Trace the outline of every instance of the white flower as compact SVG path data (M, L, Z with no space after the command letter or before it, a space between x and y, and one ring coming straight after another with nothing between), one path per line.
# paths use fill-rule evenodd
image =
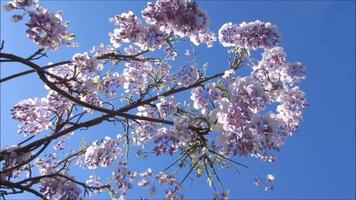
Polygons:
M274 175L270 174L267 174L266 176L266 180L270 182L273 182L275 178Z

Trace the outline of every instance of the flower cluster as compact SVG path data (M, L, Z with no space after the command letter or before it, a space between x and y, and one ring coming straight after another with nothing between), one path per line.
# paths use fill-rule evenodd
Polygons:
M98 72L102 70L102 65L98 63L95 57L90 57L87 52L75 54L72 58L72 62L68 64L60 65L50 69L49 72L53 75L57 77L54 78L48 75L48 80L55 84L56 86L65 91L69 91L77 93L79 100L90 104L98 107L102 107L102 102L99 93L102 89L108 92L110 86L110 82L106 81L106 79L100 80L100 75L99 77ZM92 110L85 107L84 110L92 113ZM62 104L60 101L56 103Z
M303 108L307 107L307 102L304 96L304 92L299 89L299 87L295 87L282 91L281 95L278 97L277 102L279 102L279 105L277 107L277 111L278 113L276 117L281 120L284 124L284 128L288 130L288 134L291 134L297 130L295 129L299 126L298 125L302 118L302 114Z
M184 65L180 67L178 72L177 73L175 78L176 82L180 85L183 85L184 87L188 87L194 83L198 78L198 70L196 66L190 66Z
M133 143L134 143L138 145L142 145L146 142L147 142L151 139L153 135L155 135L157 130L157 126L155 123L147 121L142 120L139 125L132 125L132 128L134 128L134 131L132 132L133 138ZM138 110L137 115L140 116L152 118L157 119L159 118L157 110L154 106L140 106L136 109Z
M1 168L2 173L1 174L0 179L7 179L7 177L14 178L18 177L19 174L23 171L24 171L26 165L23 164L27 162L31 158L32 154L31 152L17 152L18 147L17 145L13 145L9 147L4 147L6 148L2 150L2 152L6 152L3 156L4 161ZM4 170L8 170L13 168L15 168L14 169L7 172L3 172ZM19 165L23 165L22 167L18 167L16 166L21 166Z
M47 130L52 124L51 118L54 114L58 115L68 110L73 104L71 101L56 92L52 90L49 90L47 97L39 99L38 98L22 100L13 107L11 111L12 118L17 120L20 122L18 132L25 136L30 135L35 135L44 130Z
M90 175L86 182L84 183L88 186L93 187L98 187L102 186L101 182L100 181L100 177L94 176L95 175Z
M228 86L227 91L228 89L229 98L223 98L218 102L219 108L217 115L218 122L223 126L223 130L227 132L235 133L239 137L241 137L244 131L252 120L253 116L253 113L255 113L259 110L264 107L267 100L261 88L256 81L251 78L238 78Z
M220 101L223 94L221 90L219 89L215 83L208 83L210 84L206 84L205 88L204 88L200 86L196 87L191 90L191 96L190 98L193 102L193 108L197 110L201 110L201 113L204 115L208 114L208 110L211 109L211 104L215 106L218 101Z
M119 193L116 195L122 198L127 194L128 190L132 188L132 183L136 178L137 172L128 170L128 168L126 162L119 162L117 169L113 173L113 178L116 184L116 186L119 190Z
M230 23L227 23L222 26L219 31L219 40L222 45L226 47L242 47L247 49L266 48L270 48L278 45L279 41L279 33L276 27L270 23L262 22L258 20L257 21L248 23L244 22L238 25Z
M4 9L7 11L11 11L15 9L22 9L38 4L38 0L15 0L8 2L4 5Z
M143 24L135 14L131 11L117 15L109 19L113 23L119 27L113 30L115 31L109 33L110 41L114 47L118 48L124 43L133 42L143 50L154 50L160 48L172 34L179 37L189 37L192 42L196 45L203 43L206 43L208 47L211 47L213 42L216 41L215 34L207 29L207 18L206 14L202 12L194 1L177 0L171 1L159 0L154 4L149 2L141 14L147 24Z
M48 75L48 80L65 92L71 91L77 93L80 100L99 107L102 106L102 102L99 96L95 82L96 75L95 74L100 68L95 62L95 58L89 57L87 53L79 54L80 53L73 55L72 63L57 66L53 68L49 69L49 71L54 77ZM20 121L19 132L25 135L33 135L47 129L52 125L51 118L54 114L59 116L73 106L73 102L57 92L46 87L49 91L47 97L39 99L37 98L24 100L15 105L11 112L13 118ZM93 111L88 108L83 108L87 111Z
M79 199L80 194L81 192L76 183L70 180L76 180L71 175L61 173L56 170L56 166L57 162L55 161L55 157L51 156L54 157L48 160L38 159L37 158L36 163L38 168L41 176L48 176L48 177L40 179L40 187L39 192L41 192L46 198L51 199L59 200L63 199L74 200Z
M127 92L132 91L134 91L138 93L140 92L144 92L144 90L148 84L150 80L149 74L151 73L153 69L151 63L149 62L145 62L131 61L125 63L125 68L123 71L123 87Z
M226 93L226 97L221 98L213 104L217 107L209 112L216 114L217 123L212 126L213 130L221 132L218 140L220 145L225 151L241 155L250 154L265 160L274 160L267 151L269 149L279 149L284 142L285 137L295 131L301 119L301 113L303 109L307 104L302 91L297 87L290 89L285 89L281 88L272 92L265 90L263 84L251 76L242 78L232 78L228 86L224 89ZM272 103L277 103L277 113L270 112L264 115L262 111Z
M72 58L72 62L79 71L87 71L92 72L96 70L97 70L96 60L95 57L89 57L88 53L86 52L85 52L81 54L79 53L75 54Z
M139 20L131 10L130 12L126 13L122 13L121 15L117 15L112 18L108 19L114 24L119 26L119 28L114 29L113 33L109 33L110 39L110 41L113 45L116 48L120 47L122 42L126 42L127 43L131 41L138 41L138 37L140 36L141 28L141 23Z
M40 48L55 50L62 44L70 44L70 40L75 36L67 31L68 25L67 23L62 23L62 14L58 10L55 14L51 13L48 9L44 8L38 4L38 0L13 0L4 5L5 10L10 11L17 9L28 13L30 18L29 22L26 24L28 28L26 32L28 37L34 41L38 46ZM12 21L16 22L22 19L24 15L13 15Z
M95 188L99 188L104 186L103 185L100 181L100 177L92 175L91 174L87 180L86 179L85 185L89 187ZM94 193L100 192L100 190L94 190L93 193L89 193L89 195L92 195Z
M169 153L171 155L178 149L180 145L180 141L178 136L176 134L175 135L173 130L163 127L159 129L158 129L156 134L153 136L153 140L155 144L153 151L158 155L165 153Z
M213 32L209 32L207 29L207 25L208 19L206 14L199 9L197 4L195 1L181 0L165 1L167 0L159 0L154 3L149 2L146 8L142 11L142 15L146 22L146 23L157 26L167 34L174 34L180 37L188 36L194 44L207 43L208 46L211 46L216 39Z
M20 122L19 126L19 130L18 132L24 135L34 135L40 132L49 128L52 124L50 120L51 113L49 107L47 98L38 99L37 97L33 99L28 99L21 101L15 105L11 112L12 118L17 120Z
M38 4L38 0L13 0L8 2L4 5L4 9L7 11L12 11L16 9L24 9L28 7L30 7L34 5L37 5Z
M62 113L69 109L73 104L73 102L66 98L56 92L52 90L51 89L48 93L47 98L48 105L51 112L58 114Z
M30 21L26 24L28 28L26 32L28 37L34 41L40 48L51 49L57 49L62 43L66 43L70 37L70 35L67 31L67 25L62 23L62 17L60 12L53 14L49 11L43 7L37 6L34 11L29 12L30 17Z
M175 193L178 189L182 188L181 187L177 180L175 176L175 174L167 174L161 171L154 175L153 171L150 167L148 169L140 173L139 174L141 178L142 179L138 182L138 186L142 187L146 187L150 186L150 195L154 195L155 194L157 190L154 182L158 182L161 186L165 186L164 185L173 187L175 189L167 189L166 192L167 194L165 199L177 199L177 194Z
M121 150L118 146L117 141L116 141L111 138L107 136L100 141L94 141L92 145L88 147L88 148L85 153L85 166L86 166L90 169L95 169L99 166L104 167L108 166L110 162L116 159L117 155L120 154Z
M160 113L161 118L165 118L170 116L177 112L177 109L175 100L173 96L167 97L163 97L162 96L158 97L158 99L160 102L156 104L158 112Z
M191 99L194 103L193 107L198 110L198 109L202 109L202 114L204 114L207 112L207 108L209 103L209 94L203 87L199 86L200 87L193 88L191 91Z
M166 35L157 28L157 26L152 26L150 25L144 26L134 13L130 10L129 12L114 16L115 17L108 19L113 23L118 26L113 32L109 33L110 41L113 45L116 48L120 47L122 43L134 42L138 46L142 49L147 49L152 50L160 48L165 39Z
M287 63L286 58L286 54L282 47L275 47L270 49L266 49L263 53L261 61L257 65L253 67L253 76L257 79L264 85L267 90L272 90L285 87L289 85L293 85L299 81L305 79L305 73L303 65L299 62L293 63Z

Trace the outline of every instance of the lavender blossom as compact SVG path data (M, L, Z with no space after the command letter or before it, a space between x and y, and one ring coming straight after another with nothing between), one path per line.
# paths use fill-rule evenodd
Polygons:
M274 25L268 22L262 22L258 20L248 23L244 22L239 25L234 24L230 23L225 24L220 28L219 33L219 40L222 45L226 47L242 47L248 49L252 49L263 48L267 49L278 45L279 41L279 33Z
M47 97L48 105L49 109L54 113L60 114L69 109L73 104L73 102L63 96L52 90L51 89L48 93Z
M37 5L38 4L38 0L14 0L10 1L4 5L4 9L7 11L11 11L15 9L24 9L34 5Z
M117 141L114 140L107 136L100 141L94 141L92 145L86 150L85 157L85 165L90 169L95 169L99 166L104 167L108 166L110 162L111 162L120 154L121 150L118 146Z
M40 175L45 176L54 176L51 177L40 179L40 187L39 192L41 192L46 198L51 199L60 200L64 199L73 200L79 199L80 194L81 192L76 183L72 182L70 179L76 179L68 174L61 174L64 176L58 176L55 174L59 173L56 168L57 161L55 159L55 155L52 155L53 158L49 160L37 159L36 162L38 168L40 172ZM65 178L66 177L70 178L69 179Z
M3 154L3 158L4 162L3 162L1 167L1 171L8 170L12 168L16 169L6 172L2 172L0 178L1 179L5 179L3 180L10 178L17 178L21 172L25 170L26 165L24 165L23 164L29 160L33 154L32 152L18 152L17 149L20 148L16 145L12 145L12 146L3 148L0 152L6 152ZM16 168L14 167L19 166L22 165L24 166Z
M185 86L183 87L188 87L194 83L198 78L198 71L197 67L193 66L189 66L185 65L180 67L178 72L176 75L176 80L178 83L179 84Z
M116 184L116 186L119 190L118 194L116 194L122 198L127 194L128 190L132 188L132 183L136 178L137 172L128 170L128 168L126 162L119 162L117 170L116 169L113 173L113 178Z
M79 53L75 54L72 58L72 62L75 66L80 72L85 71L87 71L92 72L97 70L96 61L97 60L93 57L89 57L88 53L86 52L85 52L81 54Z
M158 112L160 113L161 118L169 117L170 116L177 112L177 109L175 100L173 96L167 97L159 96L158 99L160 102L156 104Z
M209 102L209 93L202 87L196 87L191 90L191 101L192 99L194 103L193 107L198 110L199 109L201 109L202 114L206 114Z
M145 20L147 24L158 26L160 30L161 30L168 34L174 34L180 37L188 37L197 45L201 43L206 43L210 47L215 40L215 35L207 30L207 15L199 9L195 1L181 0L175 0L171 1L163 0L157 0L156 3L149 2L146 8L142 11L142 15Z
M51 113L49 109L48 100L44 98L39 99L35 98L36 99L27 99L17 103L11 111L12 118L18 120L20 123L18 132L25 136L30 135L35 135L44 130L48 129L51 125L50 117Z
M293 88L282 91L282 93L277 100L277 102L281 103L277 106L277 118L281 119L285 124L289 131L290 130L289 134L291 134L295 131L298 126L299 123L302 119L302 110L307 106L307 102L304 96L304 92L299 89L299 87L293 87Z
M62 16L60 12L52 13L46 9L40 6L36 6L34 10L29 12L30 21L26 24L28 28L26 32L28 37L34 41L40 48L50 49L54 50L58 48L62 44L68 42L73 36L72 34L68 33L67 28L67 24L62 24Z
M120 47L123 42L127 43L130 41L137 41L139 36L140 36L141 32L143 32L143 28L140 21L131 10L129 12L114 16L114 17L108 20L118 26L120 27L113 30L115 31L109 33L110 41L115 48L116 48Z

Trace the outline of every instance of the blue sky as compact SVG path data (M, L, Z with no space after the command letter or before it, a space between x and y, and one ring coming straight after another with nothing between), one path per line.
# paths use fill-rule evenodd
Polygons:
M236 175L236 170L220 170L219 172L226 188L230 189L231 198L244 199L355 199L355 189L355 48L355 1L198 1L201 8L208 13L210 20L210 28L215 32L226 22L238 23L257 20L269 21L277 26L282 35L281 46L285 49L289 61L301 61L306 66L307 78L301 85L306 94L309 104L304 114L304 119L297 133L288 139L277 156L276 162L271 164L254 159L237 158L241 161L252 167L260 174L273 173L276 177L274 191L264 192L262 188L256 188L252 183L254 178L243 169L241 175ZM107 35L114 27L107 19L112 16L125 11L132 10L136 12L145 7L145 1L62 1L58 2L44 1L43 5L53 10L59 9L63 11L64 19L70 21L70 31L77 35L76 41L82 45L77 48L62 48L57 52L49 52L49 58L39 62L43 64L69 59L76 52L88 51L96 44L109 42ZM9 111L14 104L20 100L36 96L40 97L47 95L43 85L33 74L1 85L1 147L18 142L21 138L16 132L17 123L10 118ZM1 10L1 39L5 41L5 51L27 56L35 51L35 45L26 38L23 22L15 24L9 21L10 14ZM217 43L213 49L197 48L199 63L209 62L209 73L220 71L226 66L226 49ZM205 179L195 179L194 182L186 182L185 194L191 198L210 198L212 193ZM115 135L120 130L114 127L104 126L104 128L92 128L87 132L78 134L76 139L83 136L91 140L107 134ZM27 69L28 68L16 64L1 65L1 77ZM130 164L141 169L150 165L134 158ZM165 161L154 159L153 167L162 167ZM78 168L72 173L77 177L87 177L80 172ZM137 197L139 190L133 190L128 197ZM23 194L15 198L30 198L30 196ZM110 175L104 169L97 173ZM73 148L79 144L72 142Z

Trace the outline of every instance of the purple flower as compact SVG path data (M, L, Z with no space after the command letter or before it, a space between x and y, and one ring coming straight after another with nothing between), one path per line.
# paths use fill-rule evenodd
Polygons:
M307 106L307 102L304 96L304 92L299 89L299 87L293 87L293 88L282 91L280 96L278 97L277 101L279 104L277 107L277 113L278 111L277 118L278 118L283 121L287 129L288 131L289 129L289 134L291 134L295 131L298 126L298 125L302 118L302 110Z
M117 141L114 140L107 136L100 141L96 141L90 146L88 148L85 153L85 165L90 169L95 169L99 166L104 167L108 166L111 161L112 161L120 154L121 150L118 146Z
M270 48L278 45L279 41L279 33L274 25L268 22L262 22L258 20L248 23L244 22L239 25L233 24L231 22L225 24L220 28L219 33L219 40L222 45L226 47L242 47L248 49L266 48Z
M51 199L60 200L64 199L73 200L79 199L80 194L81 192L77 184L65 178L66 177L56 176L57 173L59 173L56 168L57 161L55 160L55 156L54 154L50 160L36 159L36 163L41 176L49 175L53 175L53 177L45 178L40 179L40 185L39 192L43 194L46 198ZM61 174L63 175L75 180L74 178L68 174Z
M170 116L177 112L177 109L175 100L173 96L167 97L159 96L158 99L160 102L156 104L158 112L160 113L161 118L169 117Z
M127 194L128 190L132 188L132 184L131 182L135 180L137 173L138 172L128 170L128 168L126 162L122 162L120 161L117 168L118 169L113 172L113 178L116 184L117 189L119 190L118 195L123 198L123 196L125 196Z
M18 152L17 149L20 148L16 145L13 145L9 147L5 147L5 149L2 149L1 152L4 152L3 157L3 162L1 167L1 171L12 168L23 164L29 160L33 154L32 152ZM15 169L4 173L2 172L0 177L0 179L8 179L8 177L13 178L17 178L20 173L25 170L26 166L26 165L23 166Z
M14 0L9 2L4 5L4 9L7 11L11 11L15 9L27 9L27 7L29 7L33 5L37 5L38 4L38 0Z
M283 49L284 48L278 47L273 47L275 48L267 49L263 52L261 61L257 65L253 67L252 76L256 79L260 81L265 88L265 89L270 91L275 90L279 88L283 88L289 85L293 85L297 82L305 78L305 73L303 65L299 62L291 63L287 63L286 54Z
M93 72L97 70L96 61L97 60L93 57L89 57L88 53L86 52L82 54L79 53L75 54L72 58L72 62L77 69L78 70L81 72L86 71Z
M177 81L179 85L183 85L184 87L188 87L194 83L195 83L198 78L198 70L196 66L190 66L184 65L180 67L178 72L176 75L176 83Z
M145 20L148 24L157 26L161 30L168 34L172 34L171 33L180 37L188 37L197 45L201 43L207 43L208 46L211 46L216 39L213 33L207 30L207 15L199 9L197 4L195 1L181 0L158 0L154 3L149 2L146 8L142 11L142 15Z
M44 98L39 99L35 98L36 99L30 99L24 100L16 104L11 111L12 118L20 121L19 130L18 132L23 134L24 136L31 135L35 135L44 130L48 129L51 125L50 116L51 114L48 103L48 100Z
M203 87L199 86L200 87L193 88L191 91L191 101L192 99L194 103L193 107L196 109L203 109L200 111L204 114L206 114L208 105L209 103L209 94Z
M171 1L163 0L157 0L155 4L149 2L147 5L147 8L142 11L142 15L148 24L153 24L161 26L163 30L169 33L173 31L175 33L182 36L199 30L204 29L207 23L207 18L206 14L199 10L199 9L195 1L175 0Z
M131 41L137 41L140 36L141 32L143 32L143 26L142 28L141 23L139 20L132 11L129 11L129 12L114 16L114 17L108 20L118 26L120 27L113 30L115 31L109 33L110 41L113 45L116 48L120 47L123 42L127 43Z
M60 114L61 113L67 110L72 106L73 102L63 96L52 90L51 89L48 93L47 97L48 105L49 109L54 113Z
M30 21L26 24L28 28L26 32L28 37L34 41L40 48L51 49L55 50L62 44L67 42L72 39L73 35L67 32L67 25L62 23L62 17L60 12L55 13L54 15L46 9L42 7L37 5L33 11L29 11Z

